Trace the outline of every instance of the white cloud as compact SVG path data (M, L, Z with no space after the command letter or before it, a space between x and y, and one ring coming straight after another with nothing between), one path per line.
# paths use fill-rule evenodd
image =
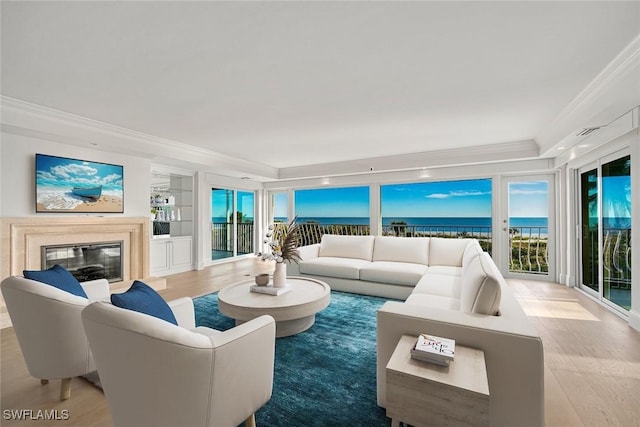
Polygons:
M425 196L426 198L443 199L454 197L461 197L480 196L484 195L491 194L490 192L474 191L464 191L461 190L457 191L452 191L446 194L444 193L433 193Z
M454 197L460 197L475 196L479 196L483 195L490 194L490 192L483 192L479 191L475 190L477 191L454 191L450 192L450 195Z

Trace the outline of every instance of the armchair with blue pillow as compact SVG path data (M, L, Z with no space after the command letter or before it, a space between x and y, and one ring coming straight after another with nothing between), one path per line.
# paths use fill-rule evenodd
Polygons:
M0 285L9 315L26 364L30 374L40 379L42 384L47 384L50 379L61 379L60 399L64 400L70 398L71 378L88 374L96 370L93 359L80 317L83 309L93 301L109 300L109 283L104 279L80 283L63 267L57 265L47 270L41 271L25 270L22 276L13 276L5 278Z
M82 319L96 363L101 382L115 426L157 427L190 426L235 426L245 422L247 426L255 426L255 412L269 400L272 394L275 348L275 320L270 316L260 316L226 331L220 331L196 325L192 299L187 297L166 303L152 288L136 280L128 291L111 295L111 304L104 302L92 303L83 310Z

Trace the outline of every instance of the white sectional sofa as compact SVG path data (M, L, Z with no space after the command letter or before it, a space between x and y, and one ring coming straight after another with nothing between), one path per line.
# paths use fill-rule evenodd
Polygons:
M288 265L288 274L312 277L327 282L332 289L403 300L386 302L378 311L377 326L377 398L379 406L386 407L386 366L402 334L416 335L426 333L455 339L457 344L484 350L490 391L490 421L492 426L544 426L544 365L542 341L512 293L489 254L484 253L475 239L411 238L380 236L346 236L324 235L320 244L300 248L302 262Z

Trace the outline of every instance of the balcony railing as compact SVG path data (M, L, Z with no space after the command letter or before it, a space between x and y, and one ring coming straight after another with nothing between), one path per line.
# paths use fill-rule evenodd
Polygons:
M212 233L211 237L212 247L212 251L233 253L233 246L235 238L234 233L233 223L229 222L212 222ZM237 254L248 254L254 252L254 223L238 223L236 228L237 232Z
M605 228L603 231L603 274L605 283L608 283L611 289L631 289L631 228Z
M548 274L548 227L528 226L526 227L510 227L509 232L510 253L509 262L509 271L515 273L540 274ZM609 228L603 231L604 249L603 259L604 277L614 289L631 289L631 230ZM383 226L382 234L388 236L415 237L474 238L478 240L484 251L491 253L492 247L492 227L461 225L417 225L393 224ZM301 246L319 243L323 234L348 235L370 235L370 226L358 224L342 224L298 223L301 233ZM233 224L228 222L213 222L212 227L212 251L233 252ZM254 253L254 223L237 223L238 241L237 254ZM276 233L283 227L284 223L276 223ZM597 240L597 234L591 237Z
M510 254L509 263L509 271L516 273L539 274L545 275L548 274L548 227L527 226L525 227L509 227Z
M382 229L382 235L389 236L414 237L471 238L476 238L480 243L484 251L491 253L492 243L492 232L491 227L460 225L413 225L396 224L392 225L385 225ZM302 240L300 245L303 246L320 243L323 234L346 235L370 235L370 226L358 224L333 224L311 223L298 223L301 232ZM277 230L285 225L280 223L275 225Z

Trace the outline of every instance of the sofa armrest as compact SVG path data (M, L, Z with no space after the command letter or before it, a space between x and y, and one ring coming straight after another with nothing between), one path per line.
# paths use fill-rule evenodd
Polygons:
M108 281L105 279L97 279L92 281L80 282L81 285L88 297L89 301L109 300L110 294L110 287Z
M491 426L511 426L515 425L544 426L544 362L542 342L535 330L519 307L513 308L511 316L493 316L472 314L457 311L390 301L385 303L377 312L377 375L378 405L386 407L386 366L398 342L403 334L416 335L424 333L455 339L457 344L484 350L490 393ZM519 304L513 299L509 298L509 304Z
M299 247L298 250L302 262L313 259L318 257L319 253L320 243L311 245ZM298 263L290 262L287 267L288 275L295 276L299 275L300 271Z
M303 261L308 260L315 258L317 258L319 255L320 244L318 243L316 244L299 247L298 249L300 256Z
M187 329L191 330L195 328L195 314L193 302L191 298L188 297L178 298L178 299L167 302L177 320L179 326Z

